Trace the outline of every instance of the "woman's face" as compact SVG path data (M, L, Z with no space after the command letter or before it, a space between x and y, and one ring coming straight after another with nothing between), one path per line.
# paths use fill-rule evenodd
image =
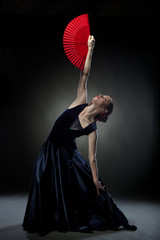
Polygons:
M99 94L99 95L93 98L92 101L95 105L96 107L101 108L102 108L103 111L107 111L107 107L110 103L112 99L111 98L110 96L106 95Z

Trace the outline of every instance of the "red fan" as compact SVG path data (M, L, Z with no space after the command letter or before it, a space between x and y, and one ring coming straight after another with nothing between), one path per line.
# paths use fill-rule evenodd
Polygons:
M75 18L70 22L69 23L66 28L63 35L63 45L66 55L71 62L73 64L78 68L83 71L84 66L88 50L88 45L87 45L89 34L90 36L90 29L88 17L88 14L84 14Z

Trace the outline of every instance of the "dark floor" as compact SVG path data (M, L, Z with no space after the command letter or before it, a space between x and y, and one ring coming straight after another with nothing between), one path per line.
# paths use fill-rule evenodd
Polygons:
M139 240L160 240L160 232L159 228L160 224L160 203L156 201L132 200L114 199L118 206L126 215L130 222L137 225L138 230L134 232L125 230L113 231L106 231L90 233L69 232L65 233L61 233L56 231L50 233L43 237L42 237L37 234L30 234L24 231L21 226L27 201L27 195L10 195L6 196L0 196L0 240L25 240L23 239L37 240L41 239L48 240L61 240L59 239L68 240L75 240L85 239L100 240L108 239L117 240L123 240L127 239L132 240L136 239Z

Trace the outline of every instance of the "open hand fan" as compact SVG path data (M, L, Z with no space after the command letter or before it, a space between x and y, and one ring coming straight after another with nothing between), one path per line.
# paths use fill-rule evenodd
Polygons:
M66 55L73 65L74 65L82 71L83 71L84 66L88 50L88 45L87 45L89 34L90 36L90 29L88 17L88 14L84 14L75 18L71 21L70 21L65 30L63 36L63 45Z

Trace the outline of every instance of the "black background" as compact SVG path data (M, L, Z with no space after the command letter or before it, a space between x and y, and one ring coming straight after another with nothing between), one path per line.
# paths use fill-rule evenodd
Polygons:
M79 71L66 58L63 48L63 33L68 23L75 17L84 13L89 13L90 29L96 40L88 86L88 102L99 93L111 95L115 103L115 109L106 126L102 123L98 123L99 134L98 151L98 163L101 176L112 193L126 196L144 196L150 198L159 198L158 184L159 174L159 88L158 84L159 78L159 5L150 0L144 3L133 1L82 1L78 3L74 1L35 1L1 1L1 35L0 58L1 100L1 159L0 190L2 194L7 193L28 192L33 169L34 161L43 142L57 117L75 98L79 75ZM83 136L81 140L77 139L81 151L87 161L87 139Z

